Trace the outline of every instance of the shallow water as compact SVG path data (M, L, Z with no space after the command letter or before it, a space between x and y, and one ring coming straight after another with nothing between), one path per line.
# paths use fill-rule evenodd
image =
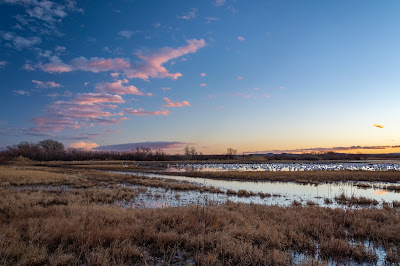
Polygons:
M335 203L327 204L323 203L325 198L331 199L334 203L334 197L343 194L347 197L355 196L356 197L365 197L371 199L375 199L381 203L384 202L400 201L400 193L396 192L383 190L381 187L390 184L379 182L350 182L320 183L319 185L301 184L290 182L252 181L221 180L180 176L176 176L148 173L135 173L133 174L153 178L167 179L175 181L188 182L194 184L205 186L213 186L226 192L229 189L236 191L241 190L245 190L256 193L260 192L280 196L275 196L263 199L258 196L242 197L234 195L220 194L196 191L170 192L174 195L165 195L166 199L165 204L174 206L192 204L203 204L205 195L209 199L216 202L224 202L228 199L235 202L253 203L257 203L269 205L276 205L287 206L292 204L293 200L301 202L313 201L321 206L341 207ZM372 185L370 188L361 188L356 185L361 183ZM113 173L132 175L132 172L117 172L113 171ZM181 195L178 201L174 196L177 192Z

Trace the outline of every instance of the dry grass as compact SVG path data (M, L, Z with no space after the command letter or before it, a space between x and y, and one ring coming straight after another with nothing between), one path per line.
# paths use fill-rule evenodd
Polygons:
M0 182L1 186L11 186L30 185L67 185L84 181L79 176L75 175L63 174L65 173L50 172L47 170L41 170L41 168L23 167L12 167L0 166Z
M388 251L388 261L398 261L397 252L400 241L400 214L393 209L371 210L348 210L313 207L283 207L227 203L221 206L194 206L160 209L126 209L113 205L104 205L105 201L97 201L94 195L104 193L104 191L64 192L57 194L53 192L3 190L0 205L0 263L28 265L35 264L142 264L160 262L167 264L172 263L242 265L256 264L285 265L294 263L293 252L305 254L310 261L315 254L319 255L319 262L332 259L336 261L347 260L370 263L376 260L375 253L361 245L353 245L350 241L370 241L377 245L383 245Z
M335 197L335 199L339 204L351 206L354 205L373 205L375 206L379 204L380 203L376 200L363 197L357 197L353 196L349 197L345 196L343 193L340 195Z
M395 182L400 181L400 173L393 171L381 172L359 171L320 171L278 172L249 172L231 171L211 172L190 171L186 172L179 172L175 173L167 172L163 172L163 174L176 175L181 175L193 177L207 178L227 180L232 180L273 181L280 181L284 182L288 181L297 182L303 184L314 184L316 185L320 182L356 181L385 182Z
M1 168L11 175L1 172L0 203L0 264L5 265L62 265L81 264L90 265L131 264L174 264L227 265L288 265L297 263L318 265L335 261L375 263L376 253L357 243L368 241L377 246L383 246L387 252L386 262L400 263L400 212L395 208L351 210L323 208L309 202L303 207L296 203L289 207L237 204L231 202L218 206L209 205L203 206L193 205L185 207L154 209L137 209L120 207L125 202L133 202L138 193L146 193L146 188L136 189L117 185L123 183L167 187L163 180L150 180L129 175L120 175L87 170L83 171L53 169L37 168L27 169ZM65 184L70 184L69 189L23 189L16 185L29 184ZM295 261L294 253L305 254L304 261ZM240 191L243 196L252 192ZM259 194L260 197L269 197L269 194ZM239 191L226 191L238 195ZM209 191L219 191L210 187Z

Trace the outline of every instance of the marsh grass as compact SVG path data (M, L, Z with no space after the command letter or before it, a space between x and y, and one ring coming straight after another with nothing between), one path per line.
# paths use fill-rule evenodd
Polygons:
M307 207L298 202L289 207L269 206L228 202L218 206L209 201L204 206L194 205L183 207L152 209L123 208L121 203L134 200L139 193L149 193L145 187L135 189L118 184L133 184L167 187L161 180L150 180L130 175L123 175L87 170L32 168L1 168L11 174L1 174L0 221L0 265L58 265L163 264L238 265L256 265L327 264L331 261L340 262L376 263L376 252L358 243L370 242L387 250L386 261L397 264L400 260L400 214L394 203L381 209L335 209L319 207L307 202ZM69 189L23 189L21 185L50 184L66 184L70 184ZM353 204L354 199L338 196L339 200ZM303 254L303 260L295 260L294 254ZM239 191L228 190L226 194L238 195ZM257 194L262 198L274 195ZM252 192L241 191L242 196Z
M36 169L29 167L17 167L0 166L0 182L1 186L9 186L32 185L66 185L75 183L83 181L79 176L75 175L63 174L65 173L49 172L50 171L39 169L41 168Z
M383 182L395 182L400 181L400 173L395 171L378 171L374 172L370 171L299 171L295 172L281 171L276 172L258 171L251 172L251 171L246 172L236 171L227 171L213 172L209 171L205 172L197 171L188 171L186 172L162 172L162 174L171 175L180 175L194 177L227 180L241 180L264 181L278 181L285 182L290 181L302 184L311 184L316 185L320 182L358 181ZM360 182L358 185L362 185Z
M379 204L379 203L377 200L364 197L356 197L352 195L351 197L348 197L343 193L335 197L335 199L339 204L352 206L353 205L373 205L375 206Z
M286 207L238 204L230 202L219 206L212 205L154 209L127 209L111 203L110 196L99 190L78 192L72 191L58 193L54 192L3 190L4 196L0 202L0 263L5 264L19 264L23 265L42 264L143 264L160 261L165 263L232 264L239 265L259 264L281 265L294 264L293 253L305 254L305 260L311 260L318 254L318 263L328 260L341 261L351 260L370 263L377 259L373 250L368 250L362 245L353 244L354 241L370 241L377 245L383 245L388 251L388 261L397 261L397 245L400 241L399 227L400 223L399 213L393 209L379 209L350 210L323 208L315 206L303 207ZM113 195L112 199L124 199L118 195Z

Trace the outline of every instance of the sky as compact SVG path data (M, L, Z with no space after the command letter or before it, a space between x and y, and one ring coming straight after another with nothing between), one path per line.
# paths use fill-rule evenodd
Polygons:
M355 153L381 153L400 152L400 2L396 0L380 1L333 0L329 1L311 0L298 1L280 0L226 0L182 1L142 0L99 1L0 0L0 149L24 141L36 142L48 138L57 140L72 148L99 149L105 146L117 149L142 145L172 153L182 153L186 144L205 154L222 154L230 147L241 153L333 151Z

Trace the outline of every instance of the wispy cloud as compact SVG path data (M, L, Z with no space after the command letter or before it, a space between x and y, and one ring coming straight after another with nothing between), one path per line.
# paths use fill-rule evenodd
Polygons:
M238 76L237 79L238 80L242 80L245 79L241 76Z
M384 128L384 126L379 124L373 124L374 127L380 128Z
M69 101L56 101L48 105L45 109L46 115L42 117L35 118L31 121L36 125L28 131L38 134L42 132L60 132L66 129L77 129L90 126L98 125L117 124L128 118L117 116L123 116L123 113L119 112L112 113L103 109L108 108L115 109L117 104L125 102L121 96L108 94L96 93L83 93L79 94Z
M200 76L205 77L206 75L206 73L200 73Z
M25 48L32 48L36 45L41 43L42 39L36 36L30 37L23 37L16 34L12 32L5 32L1 34L2 39L5 40L9 47L13 47L17 50L21 50Z
M36 133L39 134L45 132L60 132L65 129L78 129L81 127L78 122L73 120L73 119L62 117L38 117L31 120L34 122L35 126L29 129L28 132L32 133Z
M138 90L135 86L131 85L124 86L123 84L128 83L128 80L124 79L125 80L118 80L112 83L105 83L107 82L96 84L96 89L102 92L106 92L124 95L127 94L140 95L144 95L144 93Z
M75 149L90 150L99 147L98 143L90 142L79 141L74 143L69 144L69 148Z
M218 21L220 19L216 17L207 17L205 18L206 22L206 23L210 23L214 21Z
M115 58L109 59L94 57L88 59L84 57L80 57L72 60L71 65L75 68L73 69L91 72L95 73L107 71L119 71L130 67L130 62L122 58Z
M168 87L164 87L162 88L161 88L164 92L172 89Z
M196 8L191 8L190 11L185 14L181 16L178 16L178 18L188 20L194 19L196 16L196 12L199 10Z
M46 72L55 73L70 72L76 70L86 71L95 73L107 71L112 71L116 72L123 71L127 78L137 78L147 80L151 77L154 78L167 78L176 79L183 75L180 73L169 73L168 70L162 65L169 61L187 54L195 52L206 45L205 41L202 39L192 39L187 41L187 45L175 49L173 48L167 47L150 52L145 54L140 51L136 53L137 57L141 59L132 66L127 59L119 58L111 58L109 59L94 57L88 59L84 57L75 58L68 64L63 63L59 58L55 56L51 57L49 63L39 65L39 68Z
M76 98L75 97L74 102L82 104L86 104L103 103L122 103L126 102L122 99L122 97L118 95L105 94L99 93L81 93L83 94L78 94Z
M112 145L100 146L96 148L95 149L95 150L106 151L130 151L143 147L149 148L152 150L160 150L160 149L164 150L180 148L190 143L174 141L170 142L164 141L158 141L154 142L146 142L132 143L120 144Z
M21 90L13 90L14 95L29 96L30 96L30 92L29 91Z
M138 116L142 116L151 115L156 116L160 115L162 116L166 116L169 114L169 110L165 110L155 111L154 112L150 111L146 111L140 108L139 109L127 108L123 110L126 112L124 113L132 114Z
M216 6L223 6L225 4L226 0L216 0L215 3Z
M67 15L70 12L83 12L83 9L76 7L75 1L71 0L62 3L59 1L55 2L48 0L2 0L0 4L19 5L24 9L25 14L18 14L14 17L18 23L13 28L20 31L23 30L28 30L33 36L21 36L15 32L6 32L1 36L6 42L8 46L20 50L27 48L32 48L43 40L38 36L43 35L61 35L57 27Z
M267 93L265 93L264 96L264 98L269 99L271 96L271 94Z
M200 86L204 87L208 85L206 83L202 83L201 82Z
M53 73L57 73L70 72L74 70L74 68L73 67L62 62L57 56L54 56L50 58L50 62L46 64L42 65L40 64L36 66L35 66L31 64L26 64L24 68L27 70L35 70L36 67L38 67L44 71L46 72Z
M169 107L179 107L190 106L190 103L187 101L178 102L174 102L169 99L165 97L164 100L165 101L167 101L165 102L167 103L162 106Z
M193 39L187 41L188 45L180 47L175 49L167 47L157 50L145 55L141 52L137 52L137 57L141 59L142 61L136 63L134 67L130 69L125 69L125 73L128 78L137 78L145 80L149 80L149 77L156 78L167 78L176 79L183 75L180 73L169 73L167 69L162 65L169 61L187 54L195 52L206 45L205 41L202 39Z
M53 73L57 73L70 72L76 70L86 71L96 73L107 71L119 71L130 67L130 63L124 59L120 58L113 58L109 59L94 57L88 59L84 57L74 58L76 59L71 60L70 64L66 64L61 61L58 57L52 57L50 62L46 64L40 65L39 66L43 71Z
M241 36L239 36L236 38L240 41L244 41L245 39L245 37Z
M0 61L0 69L3 68L7 65L7 61Z
M55 83L57 82L49 81L45 82L36 80L32 80L32 82L36 84L36 88L52 88L61 87L61 84Z
M126 30L122 30L118 32L118 35L127 39L130 39L135 33L134 31Z

